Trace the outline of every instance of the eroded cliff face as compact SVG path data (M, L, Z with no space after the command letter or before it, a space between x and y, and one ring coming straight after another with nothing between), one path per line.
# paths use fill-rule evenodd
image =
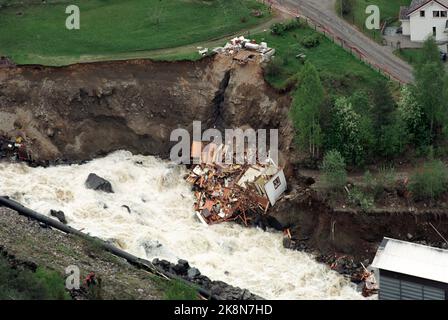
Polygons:
M173 129L181 127L191 130L193 120L202 121L204 130L215 126L219 128L235 128L248 125L256 129L265 128L279 128L281 150L288 150L292 140L291 127L287 116L290 100L287 96L278 94L264 82L260 65L256 63L250 63L244 66L234 63L230 57L218 56L195 62L154 62L143 60L82 64L59 68L53 68L30 66L0 70L0 133L13 137L19 133L24 135L35 160L54 160L60 158L75 160L89 159L119 149L125 149L135 153L156 155L167 157L171 147L170 134Z

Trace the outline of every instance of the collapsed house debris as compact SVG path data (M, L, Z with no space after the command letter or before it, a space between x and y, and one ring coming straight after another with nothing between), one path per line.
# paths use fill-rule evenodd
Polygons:
M194 142L192 146L192 158L198 160L186 177L186 181L193 185L193 190L196 198L195 209L197 215L201 222L207 225L227 221L241 220L244 225L248 226L250 221L257 216L266 214L270 206L273 206L286 190L287 184L283 169L278 167L269 157L263 162L258 161L254 164L226 164L222 161L229 150L228 145L218 145L210 144L206 147L213 146L206 151L202 151L203 142ZM246 159L251 151L246 151Z
M275 49L269 48L266 42L262 42L259 44L254 40L247 39L243 36L232 38L224 47L218 47L212 50L214 53L227 55L228 56L233 56L233 59L240 64L245 64L250 61L253 61L259 58L259 62L267 62L273 57L275 53Z
M206 56L208 54L209 50L208 48L197 47L198 51L198 53L202 56Z
M31 159L30 155L26 147L25 142L22 136L18 136L14 139L4 136L0 136L0 159L7 158L12 161L30 161Z

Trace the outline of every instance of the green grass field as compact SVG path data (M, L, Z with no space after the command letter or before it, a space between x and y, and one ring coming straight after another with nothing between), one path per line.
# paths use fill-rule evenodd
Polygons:
M276 58L280 63L280 71L273 76L266 75L267 80L275 87L280 88L286 87L291 78L301 70L303 63L296 56L300 53L306 54L306 59L316 66L323 82L328 91L335 94L350 94L353 90L360 89L367 89L373 84L378 81L386 81L386 79L380 74L322 35L321 34L319 46L312 48L306 48L300 43L304 38L317 33L317 32L307 27L301 27L301 28L290 31L281 36L276 36L267 32L256 37L259 41L263 40L267 41L268 45L276 49Z
M39 63L53 65L61 65L98 58L113 59L140 53L155 50L178 47L218 38L255 26L269 20L270 15L266 8L255 0L95 0L51 1L46 4L30 1L25 5L14 5L0 9L0 54L9 56L19 64ZM67 30L64 22L68 16L65 12L67 4L75 4L79 6L81 14L80 30ZM264 16L256 17L252 14L253 10L262 10ZM191 57L191 52L179 56ZM175 59L178 55L171 53Z
M420 49L409 49L411 48L407 49L396 50L394 53L398 56L404 60L408 62L412 65L418 63L422 58L422 50Z
M398 24L399 10L401 6L408 6L412 0L355 0L353 9L352 14L344 17L347 21L355 25L366 34L378 41L382 41L382 36L380 30L368 30L365 26L365 21L368 16L365 12L368 5L377 5L380 9L381 21L387 21L389 25L394 25ZM335 10L339 11L340 6L338 4Z

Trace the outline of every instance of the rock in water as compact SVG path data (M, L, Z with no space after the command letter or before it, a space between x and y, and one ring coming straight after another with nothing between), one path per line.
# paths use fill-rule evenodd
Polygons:
M51 209L53 210L50 210L50 215L57 218L61 223L66 224L67 224L67 221L65 215L63 211L59 211L55 210Z
M190 267L188 261L181 259L179 259L177 265L174 266L173 269L174 270L176 274L180 275L187 274L188 271Z
M187 275L188 279L192 280L201 275L200 271L196 268L190 268L187 273Z
M90 173L85 183L86 187L89 189L97 190L103 191L109 193L114 193L111 183L103 178L100 177L93 173Z

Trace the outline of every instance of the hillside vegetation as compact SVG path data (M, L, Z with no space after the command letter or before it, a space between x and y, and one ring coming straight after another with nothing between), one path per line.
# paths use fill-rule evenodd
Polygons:
M210 0L206 1L194 0L172 0L168 1L152 0L106 0L48 1L7 1L1 1L0 18L0 54L9 56L18 63L64 64L74 62L82 56L107 55L112 59L114 54L119 55L128 52L136 52L177 47L225 36L269 20L270 14L265 6L254 0ZM80 11L80 30L69 30L64 26L68 14L64 13L69 4L79 5Z

